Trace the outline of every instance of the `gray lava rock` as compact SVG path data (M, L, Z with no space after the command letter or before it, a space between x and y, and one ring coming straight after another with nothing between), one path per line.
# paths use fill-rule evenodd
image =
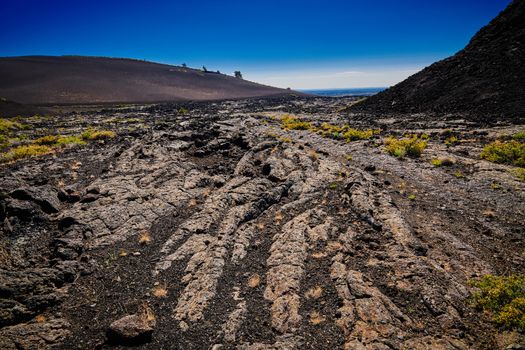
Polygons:
M53 187L49 186L44 186L36 188L34 187L24 188L19 188L14 190L10 195L13 198L21 200L25 200L32 201L38 204L44 212L49 214L58 212L60 209L60 201L58 197L58 193Z
M45 215L40 209L38 205L32 202L22 200L14 199L8 199L6 202L5 211L8 218L16 217L19 221L28 222L37 220L43 220Z
M88 193L79 201L82 203L88 203L96 201L100 196L100 195L92 193Z

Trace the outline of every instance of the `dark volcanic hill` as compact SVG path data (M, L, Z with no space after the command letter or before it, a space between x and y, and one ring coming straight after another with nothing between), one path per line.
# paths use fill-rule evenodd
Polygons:
M95 57L69 56L54 57L50 56L0 57L0 97L22 103L37 104L99 103L114 102L153 102L183 100L207 100L251 97L283 94L288 91L255 83L214 72L204 72L199 70L136 60Z
M404 81L352 107L350 111L377 113L393 112L408 113L416 112L465 113L481 116L525 116L525 0L515 0L501 13L473 37L468 45L454 56L435 63L410 77Z

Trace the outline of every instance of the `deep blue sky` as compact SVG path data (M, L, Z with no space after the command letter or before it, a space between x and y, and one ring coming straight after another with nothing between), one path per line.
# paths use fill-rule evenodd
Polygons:
M449 56L465 46L472 35L505 8L511 0L380 0L338 1L278 0L260 1L254 0L232 1L103 1L3 0L1 13L0 56L35 55L60 55L69 54L136 58L175 64L186 63L191 66L203 66L228 73L240 68L249 79L298 88L346 87L382 84L387 85L439 59ZM363 73L377 75L356 77Z

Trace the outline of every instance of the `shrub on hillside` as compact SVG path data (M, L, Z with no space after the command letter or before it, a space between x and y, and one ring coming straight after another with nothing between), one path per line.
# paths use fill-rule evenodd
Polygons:
M413 135L409 138L398 139L391 136L387 138L384 142L387 153L398 158L404 158L405 156L412 157L420 157L423 151L427 145L427 141L422 139L416 135Z
M476 281L471 281L471 285L479 290L472 294L474 306L480 309L490 312L495 323L507 329L517 329L521 331L525 331L525 275L517 275L505 277L501 276L487 275Z
M491 162L497 163L508 164L518 166L525 167L525 142L521 142L514 140L503 142L498 140L486 146L485 146L481 154L481 158L485 159Z

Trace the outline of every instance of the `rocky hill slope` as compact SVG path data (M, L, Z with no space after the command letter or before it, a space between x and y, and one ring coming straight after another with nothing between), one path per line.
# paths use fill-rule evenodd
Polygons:
M405 113L426 112L449 113L467 113L480 116L521 117L525 115L525 0L515 0L499 15L473 37L468 45L454 56L435 63L398 84L352 107L350 111L375 113L396 112Z
M207 100L276 95L289 93L289 91L255 83L214 72L205 72L200 70L136 60L95 57L69 56L54 57L46 56L29 56L27 57L10 57L0 58L0 97L21 103L36 104L60 104L101 103L114 102L118 103L171 101L178 100Z

